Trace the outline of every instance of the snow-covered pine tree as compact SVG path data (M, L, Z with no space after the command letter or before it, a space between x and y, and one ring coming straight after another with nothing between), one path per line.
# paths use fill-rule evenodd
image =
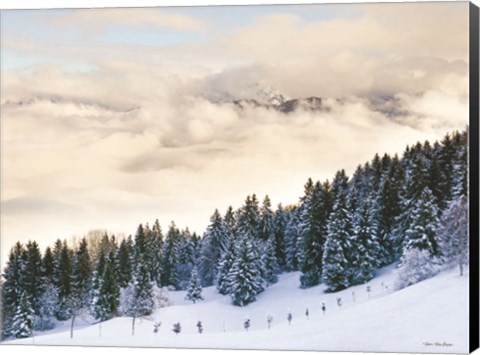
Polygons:
M143 259L146 249L147 243L147 239L145 227L141 224L140 224L137 229L134 240L135 262L136 263Z
M373 192L373 196L374 194L375 196L379 189L380 185L382 181L383 170L382 167L382 162L378 153L377 152L371 162L371 169L370 173L371 177L369 180L369 184L368 186L369 190Z
M72 277L73 252L68 246L65 240L61 245L61 247L55 267L55 271L54 273L56 276L55 280L58 293L58 303L56 313L57 320L66 320L70 318L72 309L71 308Z
M237 249L236 244L236 240L232 237L228 243L228 247L224 254L219 266L218 276L216 284L217 284L217 291L221 294L225 295L229 294L231 290L230 273L234 263L236 259L236 255L235 253Z
M359 284L367 282L373 278L373 271L378 262L376 256L380 254L379 251L380 247L377 238L377 226L374 214L374 209L370 200L367 199L361 202L353 217L353 235L351 240L351 244L353 256L352 260L353 266L351 284Z
M261 256L262 257L263 271L263 277L267 284L268 285L275 284L278 280L278 274L280 270L277 260L276 253L276 243L274 235L271 235L267 241L265 242L265 246L264 251Z
M72 271L72 289L69 302L69 306L71 315L71 336L73 336L73 330L76 317L83 312L86 311L91 303L91 291L92 285L91 281L92 277L92 270L90 257L88 247L87 241L84 237L80 243L74 257Z
M271 203L270 199L267 194L264 199L263 204L260 210L259 231L259 236L262 240L267 241L270 237L274 235L274 215L271 208Z
M18 304L15 314L13 318L10 333L13 337L18 338L25 338L29 337L33 335L34 323L33 325L34 312L28 298L26 292L22 292Z
M99 299L105 272L106 266L107 261L105 256L103 250L100 250L92 278L93 279L90 300L91 298L91 312L95 317L96 312L95 308L98 300Z
M378 238L380 246L380 252L377 256L378 266L384 266L389 264L400 257L403 249L402 243L396 239L394 233L396 225L396 221L401 212L401 197L404 180L404 170L396 154L391 160L390 167L385 178L381 183L375 205L375 211L378 228Z
M307 193L303 201L303 205L301 210L299 230L302 240L302 257L300 283L302 288L306 288L318 285L321 281L323 252L327 231L327 215L325 212L328 207L324 205L324 197L325 193L320 183L316 182L312 188Z
M469 260L469 223L468 216L469 206L468 199L465 195L461 195L452 201L442 215L438 233L440 253L445 264L453 267L458 266L461 277L464 273L464 268L468 266Z
M241 236L237 244L236 257L234 264L230 272L230 294L234 305L240 306L244 306L256 300L257 295L264 290L264 282L262 278L261 267L259 260L258 254L255 250L253 244L253 240L247 236Z
M150 273L150 277L151 281L156 283L160 288L161 284L161 266L162 258L163 236L162 230L160 225L158 219L153 224L151 229L147 235L146 246L146 260L148 264L148 268Z
M331 188L332 198L333 201L337 201L340 196L346 197L348 193L348 181L349 179L345 172L346 171L342 169L342 170L337 171L333 180Z
M237 235L241 235L251 239L256 240L259 236L259 222L260 217L259 212L258 201L255 194L251 196L247 196L244 204L239 211L237 219L236 231Z
M116 255L117 263L117 277L119 285L122 288L127 287L132 280L132 255L133 249L129 245L127 239L123 239L121 242Z
M135 306L137 317L151 314L154 308L153 290L152 285L149 280L148 270L146 268L142 263L137 268L135 279L135 294L134 298L135 302Z
M203 286L212 286L218 276L218 270L220 266L220 262L227 247L228 242L231 237L230 232L218 210L215 211L210 219L210 223L202 239L202 246L200 250L200 270Z
M287 213L281 204L279 204L275 212L274 217L274 223L273 223L275 239L277 261L281 270L285 270L286 266L285 255L285 232L286 226L288 219Z
M236 220L234 211L231 205L227 209L227 210L223 219L225 224L229 230L230 234L233 235L236 231Z
M444 207L443 194L441 182L442 173L440 170L439 158L441 151L441 145L436 141L433 146L433 148L430 148L428 154L428 176L427 187L429 188L433 195L436 203L439 207L438 211L440 214ZM425 145L429 146L425 141ZM439 206L442 205L442 207Z
M54 274L55 262L51 247L47 247L43 256L41 266L41 279L43 291L39 301L40 307L39 311L34 320L35 330L48 330L53 328L55 323L54 318L56 306L58 302L58 291L54 283Z
M26 245L26 254L24 271L22 277L22 288L25 292L29 300L31 306L34 312L35 316L39 315L41 297L44 291L44 284L42 280L42 258L40 250L37 243L34 241L29 241Z
M438 162L438 169L441 173L439 182L440 188L441 193L440 194L441 199L437 202L441 210L446 207L451 200L453 195L454 182L455 174L454 168L456 155L456 151L454 142L451 135L447 134L441 141L441 148L439 153Z
M136 268L134 275L134 283L129 285L128 287L122 290L122 309L126 315L132 317L132 335L135 335L135 323L137 318L140 317L151 314L154 309L155 303L152 284L149 279L149 273L145 266L140 262L138 262Z
M328 291L334 292L348 287L351 273L351 267L349 257L350 247L351 249L350 240L353 233L352 226L351 215L346 206L345 195L339 194L327 223L327 237L324 249L322 277L323 281L327 287Z
M362 165L358 165L349 183L348 195L347 202L348 207L351 211L355 211L360 205L361 201L368 197L369 193L369 184L372 179L369 174L373 170L367 165L368 169L364 169Z
M454 179L453 184L452 198L456 198L460 196L468 196L469 176L469 165L468 161L469 157L468 151L469 143L468 131L464 131L458 138L457 158L454 167Z
M194 267L192 271L191 276L190 282L188 286L187 291L186 299L191 301L195 304L197 300L201 300L203 299L202 294L202 288L200 280L197 271L198 270Z
M46 247L44 255L42 259L42 279L44 283L52 283L53 285L54 280L54 276L55 262L52 250L50 247Z
M162 253L161 282L162 286L175 286L177 281L176 272L176 267L178 262L179 250L179 244L182 237L180 232L175 223L172 221L169 227L165 240L163 244Z
M433 256L438 256L439 254L438 242L436 232L439 224L437 207L434 201L433 195L429 189L425 188L419 197L411 211L411 215L410 219L411 223L406 231L404 243L404 249L411 249L413 248L427 251Z
M298 254L299 254L297 241L298 241L300 233L299 227L300 223L300 216L301 210L298 206L289 213L289 218L285 230L285 267L287 271L295 271L299 269Z
M195 258L195 253L191 239L192 237L188 228L184 229L186 230L181 231L178 241L177 248L177 253L175 269L175 283L174 285L177 290L184 290L187 288L190 281L192 271L197 261Z
M4 337L11 336L13 318L19 306L20 297L24 291L22 288L22 276L24 273L25 263L24 254L25 250L23 245L18 241L12 248L9 254L7 263L2 274L4 281L1 285L2 296L2 300L1 304L2 308L2 338Z
M116 274L116 262L114 253L111 251L106 261L105 270L101 281L101 285L98 296L96 300L94 309L95 313L95 318L100 320L102 322L115 316L119 303L120 291Z
M428 182L428 168L426 159L421 150L422 146L419 144L408 153L412 156L408 161L404 162L407 166L405 172L405 182L401 197L401 212L396 218L395 228L394 233L396 246L401 252L405 243L405 238L407 231L413 224L413 210L422 193L427 186Z
M52 283L48 282L44 286L44 291L40 299L40 307L39 312L34 321L34 326L36 330L46 330L53 329L55 324L54 320L55 312L58 301L58 294L57 289Z

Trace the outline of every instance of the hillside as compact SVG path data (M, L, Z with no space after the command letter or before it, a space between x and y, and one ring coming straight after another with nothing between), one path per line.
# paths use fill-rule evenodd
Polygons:
M279 282L258 296L258 301L244 307L232 306L229 297L219 295L212 286L203 290L204 300L194 304L184 300L185 291L170 292L169 296L173 305L156 311L153 316L137 321L135 337L131 335L131 317L115 318L103 323L100 338L98 325L84 323L75 329L74 338L70 339L68 322L49 332L37 334L35 338L8 341L4 344L99 345L161 347L176 347L264 349L300 349L305 350L378 351L464 353L468 351L468 277L459 277L456 270L442 273L433 278L396 292L392 290L395 278L394 268L390 266L378 271L377 277L367 284L372 288L369 298L365 285L355 286L337 293L325 294L323 285L304 290L298 288L298 272L281 274ZM171 331L175 322L181 322L182 332L177 335ZM243 329L243 323L246 317L251 318L251 326L248 332ZM153 321L163 323L157 335L153 333ZM272 327L268 330L266 318L269 313L273 316ZM200 319L205 331L198 335L196 324ZM290 310L293 316L292 323L288 326L287 315ZM322 314L321 307L322 301L327 305L326 315ZM342 309L337 306L337 297L342 297ZM309 320L304 314L309 307Z

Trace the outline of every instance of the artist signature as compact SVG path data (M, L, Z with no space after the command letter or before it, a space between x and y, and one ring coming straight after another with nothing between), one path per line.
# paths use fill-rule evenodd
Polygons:
M452 343L444 342L429 342L427 341L423 343L424 346L428 346L443 347L450 347L454 345Z

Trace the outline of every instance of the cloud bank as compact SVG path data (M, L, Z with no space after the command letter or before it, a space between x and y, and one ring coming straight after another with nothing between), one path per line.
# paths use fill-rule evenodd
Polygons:
M7 247L17 240L66 238L96 228L105 228L117 232L133 233L137 224L158 218L165 227L171 220L202 233L214 208L239 207L247 193L270 194L274 203L295 204L307 178L331 179L337 169L346 168L351 174L357 165L371 159L375 153L401 153L406 145L420 140L441 138L447 131L464 128L468 121L468 45L465 4L440 4L338 5L338 16L315 20L302 18L299 14L271 13L259 15L240 25L220 31L213 21L178 10L122 10L42 12L34 20L65 32L64 36L45 33L46 38L39 40L29 31L14 31L14 24L4 29L4 45L14 54L35 56L37 63L20 68L2 68L2 241ZM175 44L112 43L104 36L110 28L140 28L146 31L176 31ZM301 108L287 114L265 104L265 93L272 89L286 97L297 99L311 97L322 97L322 110L313 111ZM184 33L202 33L203 41L192 40ZM255 100L240 107L234 100ZM323 7L311 8L321 13ZM76 40L73 46L69 32Z

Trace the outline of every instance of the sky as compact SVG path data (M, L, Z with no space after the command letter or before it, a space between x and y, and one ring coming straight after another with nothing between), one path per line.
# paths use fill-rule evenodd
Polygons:
M427 139L433 141L454 130L464 129L468 121L468 2L444 3L245 6L76 10L1 11L1 237L3 259L15 241L37 240L43 248L59 238L85 235L89 230L105 229L113 233L133 234L139 224L159 220L165 232L172 219L178 226L202 234L215 208L224 213L229 205L239 208L248 194L256 193L260 200L268 193L274 205L296 203L309 176L316 180L331 179L337 170L345 168L350 176L357 165L371 159L375 153L402 153L406 145ZM285 114L264 106L237 107L232 100L253 99L265 103L264 92L272 90L292 99L322 97L325 110L314 112L301 109ZM385 102L395 109L398 115L387 115Z

